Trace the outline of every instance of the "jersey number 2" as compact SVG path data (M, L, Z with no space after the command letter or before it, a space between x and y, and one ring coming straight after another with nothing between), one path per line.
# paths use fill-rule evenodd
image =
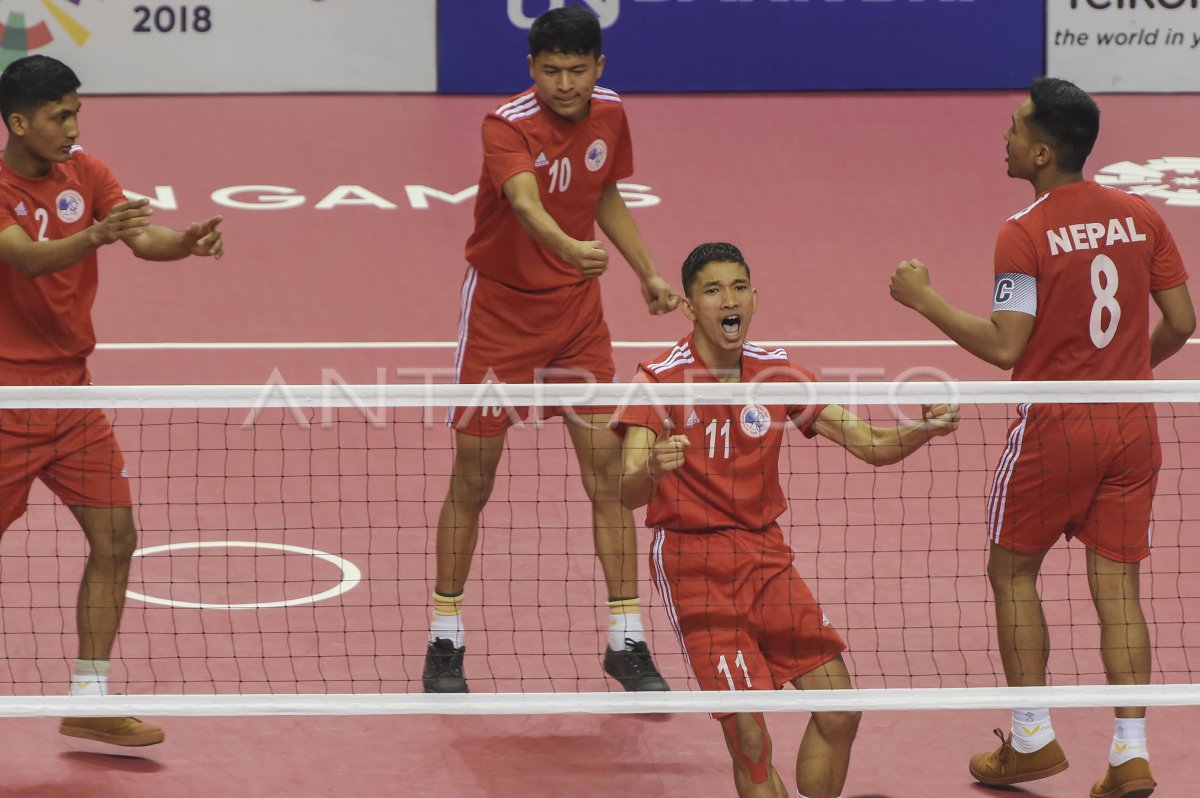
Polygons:
M34 213L35 220L39 222L38 241L45 241L49 240L46 235L49 217L47 210L43 208L37 208Z
M1090 316L1089 329L1091 340L1098 349L1103 349L1112 341L1115 336L1121 315L1121 308L1116 299L1116 292L1119 284L1116 264L1107 255L1101 254L1095 257L1091 265L1091 286L1095 297ZM1104 326L1104 310L1109 313L1108 326ZM1100 280L1103 276L1103 286Z

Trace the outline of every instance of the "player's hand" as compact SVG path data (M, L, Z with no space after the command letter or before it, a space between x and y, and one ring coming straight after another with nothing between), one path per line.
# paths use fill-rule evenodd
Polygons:
M154 212L149 206L149 200L144 198L120 203L112 207L104 219L92 225L88 231L88 240L97 247L140 236L145 228L150 224L150 217Z
M672 311L679 305L680 297L669 284L661 276L656 274L643 281L641 285L641 291L650 313L654 315L662 315Z
M957 429L960 419L960 407L956 404L922 405L922 416L926 430L930 433L931 437L935 436L948 435Z
M216 216L203 221L192 223L183 233L183 244L191 255L202 256L209 256L219 259L223 254L223 243L221 233L217 228L223 220L223 216Z
M657 437L653 446L647 466L650 476L656 480L666 474L679 468L683 465L685 457L685 450L690 442L686 435L671 435L671 424L667 421Z
M580 272L583 277L590 279L600 276L607 268L609 256L604 247L603 242L597 241L573 241L571 245L563 255L564 259Z
M927 268L917 259L901 261L892 277L890 285L890 293L893 299L901 304L919 311L919 307L926 294L932 289Z

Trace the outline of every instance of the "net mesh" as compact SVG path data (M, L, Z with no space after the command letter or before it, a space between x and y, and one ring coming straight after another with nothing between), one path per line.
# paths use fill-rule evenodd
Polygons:
M35 408L98 407L110 418L132 479L139 542L114 659L113 696L96 700L95 714L111 713L114 701L138 711L205 712L430 711L532 711L543 693L548 712L602 706L611 711L793 707L847 697L699 694L645 565L646 529L640 533L642 597L652 651L675 693L663 696L623 695L600 667L607 623L604 582L592 545L591 512L564 422L533 420L510 430L495 489L482 517L480 543L464 601L471 697L421 696L438 516L453 460L453 433L443 423L447 406L606 406L628 404L838 403L881 427L919 413L918 403L954 400L963 406L960 429L894 466L872 469L829 442L788 433L780 458L781 481L790 509L779 519L799 570L847 644L845 658L862 702L919 707L929 687L972 706L1113 704L1098 653L1099 635L1080 545L1056 545L1042 568L1040 586L1051 637L1050 680L1071 698L1015 696L1003 687L987 578L984 506L1017 402L1154 402L1164 454L1154 507L1153 552L1142 568L1142 603L1151 631L1154 686L1130 689L1140 703L1194 703L1200 650L1200 549L1189 531L1200 514L1200 478L1190 465L1200 454L1200 382L684 385L651 388L624 386L198 386L0 389L7 433ZM72 515L41 482L34 485L27 513L5 531L0 566L1 713L57 715L75 652L75 598L88 547ZM89 711L73 698L75 715Z

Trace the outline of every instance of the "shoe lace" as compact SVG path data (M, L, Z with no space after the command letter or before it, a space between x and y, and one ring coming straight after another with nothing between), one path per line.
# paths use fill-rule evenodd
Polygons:
M634 676L648 676L659 675L655 666L647 643L643 641L635 642L630 640L626 640L625 656L628 667Z
M1011 745L1011 734L1006 738L1002 729L996 728L993 733L1001 740L1001 746L995 753L999 765L1002 772L1006 769L1010 758L1014 750Z
M462 676L463 671L461 656L454 646L452 641L439 638L434 643L431 650L433 671L438 675Z

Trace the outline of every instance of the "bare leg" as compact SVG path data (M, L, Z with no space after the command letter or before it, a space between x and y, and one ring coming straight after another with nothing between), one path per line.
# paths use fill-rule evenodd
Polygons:
M632 515L620 502L621 442L608 427L609 415L586 415L578 417L583 423L568 420L567 427L579 461L585 491L592 503L595 549L605 576L609 599L630 599L638 596L638 559L637 538Z
M770 760L771 740L761 713L739 713L722 720L722 726L729 751L732 759L735 785L739 798L787 798L787 790Z
M1037 589L1037 578L1045 553L1025 554L1013 551L993 543L990 551L987 571L994 593L998 641L1008 686L1042 686L1046 684L1046 673L1049 651L1048 629Z
M1089 585L1101 626L1101 653L1109 684L1125 685L1134 684L1148 684L1150 680L1151 660L1149 635L1140 600L1140 562L1123 563L1110 560L1088 548L1087 555L1087 569ZM1116 718L1145 718L1145 707L1120 707L1115 710Z
M861 718L861 712L818 712L811 715L797 755L796 769L797 789L807 798L835 798L840 795L846 781L851 750ZM804 690L849 689L853 685L843 660L840 655L817 669L801 676L793 681L795 688Z
M77 606L77 621L79 644L79 659L109 661L123 611L132 555L137 546L137 535L131 508L99 508L72 506L71 510L82 527L89 544L89 553L78 595Z
M462 593L470 568L478 536L479 517L492 491L498 466L505 444L505 434L484 437L458 432L449 490L441 508L438 521L436 590L440 595L453 596Z

